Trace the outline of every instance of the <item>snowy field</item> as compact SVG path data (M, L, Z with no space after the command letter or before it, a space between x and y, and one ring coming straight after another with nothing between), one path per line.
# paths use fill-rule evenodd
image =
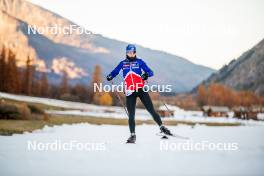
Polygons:
M0 176L33 175L43 176L52 175L112 175L116 176L121 175L173 175L211 175L264 175L264 142L263 138L264 130L264 126L215 127L197 125L193 127L183 125L179 126L170 126L170 129L177 134L190 137L190 140L185 140L174 138L167 140L161 140L159 136L154 134L159 130L155 125L145 125L137 126L137 144L124 144L129 134L127 126L101 125L78 124L76 125L68 125L49 127L29 133L10 136L0 136ZM222 150L216 150L214 147L202 149L198 147L193 150L187 150L188 148L174 147L183 144L200 144L198 143L215 144L233 145ZM72 150L60 149L58 146L69 143L76 144L78 143L79 147L72 148ZM34 142L40 147L33 149ZM45 144L55 144L52 148ZM83 144L87 144L85 149Z

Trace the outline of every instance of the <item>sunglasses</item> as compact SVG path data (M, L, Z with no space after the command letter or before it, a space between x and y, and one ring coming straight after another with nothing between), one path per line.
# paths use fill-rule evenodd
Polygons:
M137 52L135 51L128 51L125 53L130 54L135 54Z

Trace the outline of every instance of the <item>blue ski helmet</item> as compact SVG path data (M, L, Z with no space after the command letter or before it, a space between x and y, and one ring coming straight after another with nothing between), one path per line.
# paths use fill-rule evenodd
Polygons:
M130 45L127 45L126 49L126 53L130 52L133 51L131 52L136 52L136 46L132 44L128 44Z

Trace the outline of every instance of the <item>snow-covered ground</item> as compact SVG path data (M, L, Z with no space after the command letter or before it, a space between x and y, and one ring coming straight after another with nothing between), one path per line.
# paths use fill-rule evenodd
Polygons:
M67 108L72 109L87 110L95 110L99 109L100 110L105 108L109 109L109 107L103 106L98 106L90 104L82 103L67 101L60 100L54 99L44 98L28 96L11 94L2 92L0 92L0 98L5 98L20 101L26 102L39 103L52 106Z
M215 127L197 125L193 127L183 125L170 127L172 131L178 134L190 137L190 140L183 140L175 138L171 138L168 140L162 140L154 134L158 131L157 126L151 125L145 125L137 126L137 144L126 144L124 143L129 134L127 126L101 125L78 124L76 125L67 125L52 127L46 127L42 130L38 130L32 133L27 133L19 135L7 136L0 136L0 175L6 176L19 175L37 175L41 176L54 175L112 175L116 176L121 175L195 175L248 175L252 176L257 175L263 175L264 171L264 142L263 138L264 130L264 126ZM78 147L73 147L72 150L64 150L57 147L72 143L80 146ZM198 144L211 144L211 149L210 147L202 149L198 147ZM187 150L186 146L192 145L196 144L196 150ZM34 151L32 146L35 142L40 146L39 150ZM213 147L217 144L221 144L218 149L223 149L223 145L226 146L225 150L218 150ZM49 142L54 147L47 147L45 151L41 146L46 146ZM86 143L88 147L82 148ZM174 147L182 145L186 147ZM31 147L27 145L32 143Z
M239 123L243 125L264 125L264 121L244 120L234 118L218 117L217 118L200 116L190 114L188 111L184 111L187 113L184 115L180 114L176 114L172 117L170 117L162 118L162 121L179 121L186 122L207 123ZM66 115L87 116L99 117L108 118L118 118L122 119L126 118L127 120L127 116L124 110L121 110L117 109L110 112L106 111L92 111L72 110L63 110L65 111L50 110L46 111L47 113L52 114L62 115ZM136 112L136 119L145 120L152 119L151 115L145 110L141 109L137 109Z
M38 103L72 109L70 110L59 111L57 110L48 110L45 112L52 114L68 115L89 116L108 118L127 118L127 116L123 108L124 107L106 106L101 106L83 103L65 101L53 99L34 97L18 95L11 94L5 93L0 92L0 97L20 101ZM170 118L165 118L162 120L179 120L189 122L197 122L216 123L232 123L236 122L240 123L244 125L264 125L264 121L242 120L234 118L228 118L224 117L220 118L212 118L204 117L201 111L186 111L182 109L176 108L178 109L173 109L173 107L168 106L171 110L175 110L174 117ZM144 109L136 109L136 119L146 120L152 118L148 112Z

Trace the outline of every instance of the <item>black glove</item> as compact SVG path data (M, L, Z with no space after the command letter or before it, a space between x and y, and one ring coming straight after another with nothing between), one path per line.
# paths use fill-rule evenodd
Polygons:
M147 80L149 76L147 75L149 74L145 73L141 75L141 77L143 80Z
M107 75L106 79L108 80L106 81L111 81L113 79L112 75L108 74L110 75Z

